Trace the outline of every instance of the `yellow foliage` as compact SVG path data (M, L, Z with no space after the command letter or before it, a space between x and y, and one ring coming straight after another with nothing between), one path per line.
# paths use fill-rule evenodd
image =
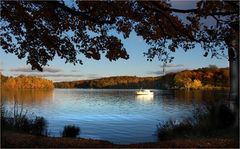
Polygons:
M191 88L195 89L199 89L198 88L202 87L202 84L200 80L196 79L191 83Z
M15 89L50 89L54 88L53 83L51 80L48 80L43 78L31 76L20 76L16 77L12 77L8 79L7 80L3 85L4 88Z

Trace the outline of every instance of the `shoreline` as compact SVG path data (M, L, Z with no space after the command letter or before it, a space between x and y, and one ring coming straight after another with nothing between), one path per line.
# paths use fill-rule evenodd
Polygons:
M148 147L154 148L165 147L163 148L182 147L222 147L231 148L238 147L239 145L237 140L226 138L199 138L189 139L179 138L170 140L155 142L131 144L115 144L105 140L100 140L80 138L67 138L55 137L41 136L37 136L29 134L10 131L2 131L1 134L1 147L5 148L6 147L15 148L13 147L24 148L66 148L71 147L69 148L83 147L100 148L98 147L105 148L114 148L112 147L130 148L128 147L134 148L138 147L145 148L150 148Z
M103 89L118 90L138 90L141 88L58 88L58 87L50 89L24 89L18 88L14 89L6 88L2 88L0 87L1 90L8 90L10 91L15 90L19 90L19 91L23 90L26 91L24 90L35 91L33 90L42 91L48 91L56 89L90 89L99 90ZM227 91L231 89L227 87L215 87L213 88L204 88L194 89L178 88L168 88L170 89L162 88L147 88L145 89L156 90L168 90L185 91L222 91L220 90Z

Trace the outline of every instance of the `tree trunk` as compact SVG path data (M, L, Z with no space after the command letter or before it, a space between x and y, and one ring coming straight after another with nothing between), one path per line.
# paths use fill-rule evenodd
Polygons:
M240 82L239 76L240 72L239 63L240 63L239 54L239 27L237 22L237 25L231 24L231 30L229 35L225 40L226 45L227 43L228 49L229 62L230 84L230 100L229 104L230 108L235 114L235 123L234 125L238 127L239 125L239 94L240 90L239 86Z
M240 72L239 65L239 50L237 50L239 49L235 50L235 57L229 57L229 62L230 70L229 68L230 74L230 100L236 102L234 103L238 105L239 101L239 88L240 90L239 85L240 82L239 77L239 70ZM231 50L233 49L229 49L230 50L229 52L233 51Z
M239 62L239 28L238 23L232 23L231 25L230 23L231 30L230 28L230 33L228 37L226 37L225 41L228 47L229 64L230 82L230 100L233 101L238 107L239 101L239 90L240 92L239 85L240 82L239 77L239 70L240 72L239 65L240 67Z

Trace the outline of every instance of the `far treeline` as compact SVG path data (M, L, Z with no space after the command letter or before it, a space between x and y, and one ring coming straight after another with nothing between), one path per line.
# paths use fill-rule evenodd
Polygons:
M140 88L163 89L229 89L229 68L218 68L214 66L208 66L210 67L195 69L197 70L186 70L179 72L166 74L165 76L153 77L147 77L125 76L120 76L104 78L91 80L83 80L67 82L58 82L54 83L55 88L105 88L132 89Z
M50 80L45 79L40 77L31 76L27 76L21 75L17 77L9 77L5 76L0 73L1 80L0 85L1 83L0 87L6 89L50 89L54 88L53 82Z

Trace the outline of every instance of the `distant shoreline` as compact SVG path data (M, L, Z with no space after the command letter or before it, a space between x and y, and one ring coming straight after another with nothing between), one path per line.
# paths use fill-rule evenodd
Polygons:
M138 89L142 88L147 89L172 89L195 90L229 90L230 86L229 68L206 68L201 68L193 70L185 70L180 72L170 73L163 76L151 77L124 76L120 76L106 77L97 79L87 80L82 80L62 82L56 82L54 83L50 80L43 78L32 76L26 76L22 75L15 77L8 77L1 74L1 84L0 88L4 88L15 89L15 88L22 89L40 89L63 88L77 88L92 89L90 88L97 89Z
M173 73L169 73L163 76L151 77L124 76L118 76L108 77L90 80L82 80L62 82L55 82L54 85L55 88L92 88L97 89L95 88L106 89L138 89L142 88L149 89L183 89L192 90L190 89L199 90L197 89L204 90L220 90L229 88L229 68L201 68L194 70L186 70L179 72Z
M148 88L146 89L153 90L178 90L193 91L202 91L217 90L230 90L230 88L228 87L218 87L214 88L208 88L210 89L206 88L192 89L170 89L172 88L166 89L162 89L152 88ZM134 90L138 90L141 88L59 88L55 87L54 89L92 89L96 90L100 89L98 90L105 89L111 89L122 90L126 90L130 89Z

